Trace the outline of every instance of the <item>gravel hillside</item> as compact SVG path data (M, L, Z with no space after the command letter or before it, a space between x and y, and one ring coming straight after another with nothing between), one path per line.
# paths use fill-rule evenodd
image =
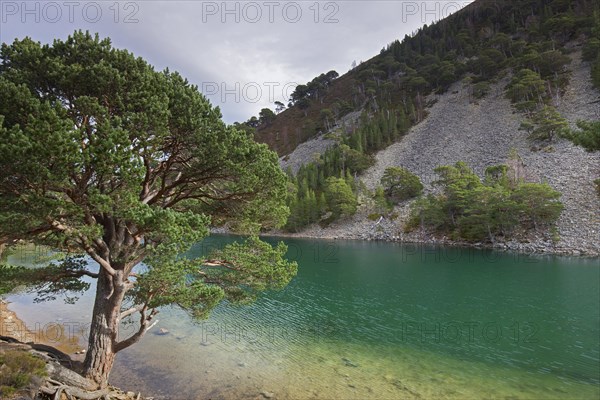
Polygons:
M505 78L492 86L489 94L483 99L474 102L469 99L468 91L461 82L456 84L445 94L431 97L438 101L431 107L429 117L414 128L399 142L378 153L376 164L361 177L367 188L372 189L376 187L385 169L391 166L403 166L418 175L429 189L435 177L433 170L436 166L452 164L458 161L466 161L480 176L487 166L506 163L510 149L515 148L523 159L529 179L538 182L546 182L563 194L562 201L566 207L557 225L561 240L556 244L541 236L528 244L509 243L502 245L521 250L578 254L600 254L600 202L594 190L593 180L600 177L600 153L589 153L565 140L560 140L547 149L533 152L524 132L518 129L523 118L521 114L515 112L504 94L509 78ZM330 238L423 240L413 234L402 234L402 228L408 214L408 204L396 209L400 216L394 221L381 221L377 223L367 219L368 207L364 205L351 220L335 223L326 230L314 225L299 235ZM574 125L577 120L600 120L600 93L591 85L589 64L581 61L580 52L574 52L571 66L572 74L571 83L562 97L555 100L559 111Z

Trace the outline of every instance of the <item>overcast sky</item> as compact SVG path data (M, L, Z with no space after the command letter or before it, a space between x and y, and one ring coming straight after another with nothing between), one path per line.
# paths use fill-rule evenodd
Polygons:
M394 39L401 39L423 25L442 18L469 4L473 0L445 1L295 1L119 1L11 1L1 0L0 38L4 43L27 36L47 44L56 38L64 39L76 29L88 30L110 38L115 47L126 48L161 70L165 68L179 72L202 90L215 106L219 106L226 122L244 121L264 107L274 108L273 101L286 102L295 84L307 82L319 74L334 69L341 75L349 70L353 61L368 60Z

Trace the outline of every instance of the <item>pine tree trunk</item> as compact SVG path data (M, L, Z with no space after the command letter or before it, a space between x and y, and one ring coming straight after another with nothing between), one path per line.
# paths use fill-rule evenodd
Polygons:
M109 275L105 270L101 268L98 280L89 337L88 348L84 363L83 376L96 382L101 389L108 385L109 376L113 366L116 354L115 347L118 341L121 306L126 290L122 277L123 273L119 270L114 277Z

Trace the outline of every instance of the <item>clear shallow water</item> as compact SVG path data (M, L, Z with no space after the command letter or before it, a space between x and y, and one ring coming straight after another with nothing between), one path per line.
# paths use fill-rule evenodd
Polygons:
M159 324L137 345L120 353L112 377L112 384L164 398L262 398L261 392L272 392L276 398L315 399L417 398L596 399L600 397L600 260L529 256L468 249L419 247L384 243L287 239L290 257L300 262L298 277L282 292L267 293L251 306L237 307L225 304L217 308L208 320L196 324L177 308L162 309ZM11 306L28 324L58 320L85 323L90 319L91 292L73 307L59 302L31 306L31 295L11 296ZM214 236L192 250L195 255L232 239ZM169 330L167 335L157 335L161 327Z

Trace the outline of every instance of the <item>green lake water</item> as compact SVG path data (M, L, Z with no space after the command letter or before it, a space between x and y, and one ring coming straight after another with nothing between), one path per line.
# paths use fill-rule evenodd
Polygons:
M205 322L194 322L177 308L165 308L158 316L160 322L141 342L119 354L112 376L112 384L160 398L185 399L257 399L273 393L274 398L303 399L480 399L600 399L600 260L592 259L523 255L470 249L425 247L372 242L284 239L289 246L289 257L299 262L299 274L284 291L267 293L251 306L220 305ZM74 305L67 305L60 299L50 303L32 305L32 295L23 294L10 296L10 307L31 326L37 323L86 324L90 317L92 297L89 291ZM195 247L191 252L196 255L233 239L228 237L213 237ZM169 333L158 334L161 327Z

